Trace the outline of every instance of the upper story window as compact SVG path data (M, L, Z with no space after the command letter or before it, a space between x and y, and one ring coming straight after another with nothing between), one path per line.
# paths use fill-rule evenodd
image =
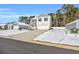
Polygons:
M42 21L42 18L39 18L38 21Z
M44 21L48 21L48 18L44 18Z

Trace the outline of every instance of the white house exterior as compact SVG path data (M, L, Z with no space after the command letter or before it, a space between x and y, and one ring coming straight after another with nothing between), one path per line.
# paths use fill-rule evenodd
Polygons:
M33 29L50 29L51 25L51 16L49 15L42 15L38 16L34 17L36 18L31 19L31 22L30 22L32 30Z
M32 29L37 29L37 21L38 17L37 16L33 18L32 18L30 22L31 28Z
M79 19L77 20L72 22L65 25L66 28L69 29L79 29Z

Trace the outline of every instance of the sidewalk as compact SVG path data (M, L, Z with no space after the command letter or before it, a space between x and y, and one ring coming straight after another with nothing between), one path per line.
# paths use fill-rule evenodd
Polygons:
M0 36L4 36L3 37L7 36L11 36L17 34L19 34L30 31L28 30L24 30L12 29L8 29L10 30L6 30L0 31Z

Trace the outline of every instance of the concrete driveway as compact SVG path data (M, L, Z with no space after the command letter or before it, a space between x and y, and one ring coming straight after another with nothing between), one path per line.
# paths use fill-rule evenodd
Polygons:
M65 33L65 29L52 29L40 35L34 39L32 40L35 40L47 42L53 43L64 44L68 45L79 46L79 34L71 34L73 33L67 34Z

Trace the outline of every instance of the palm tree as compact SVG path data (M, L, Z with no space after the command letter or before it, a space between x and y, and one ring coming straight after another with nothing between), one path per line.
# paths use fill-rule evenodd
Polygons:
M20 17L19 18L19 22L23 22L29 24L31 19L35 17L36 16L29 16L31 17L26 16L22 16Z
M23 16L20 16L19 18L19 22L23 22Z
M19 18L19 22L24 22L25 23L28 17L26 16L22 16L20 17Z
M71 4L64 4L62 8L61 8L63 12L66 17L66 23L68 23L75 20L76 14L78 12L78 8L77 7L73 7L75 6Z
M62 26L63 15L61 11L61 9L60 9L56 11L56 26L59 26L57 27Z

